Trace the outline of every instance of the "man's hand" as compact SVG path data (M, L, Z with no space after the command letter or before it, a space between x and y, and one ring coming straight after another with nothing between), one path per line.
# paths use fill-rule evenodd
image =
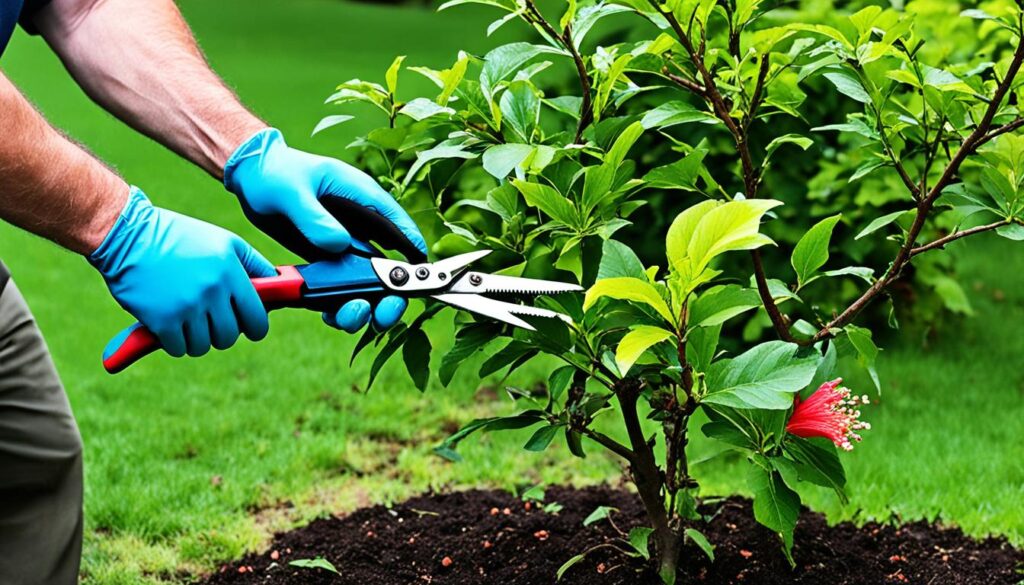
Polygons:
M36 26L89 96L122 120L220 178L239 197L251 220L278 241L309 260L338 254L347 248L351 237L371 239L384 246L401 250L412 262L425 257L426 248L422 237L409 217L372 178L342 162L289 149L279 134L248 111L208 66L173 0L52 0L33 16ZM371 319L370 305L356 300L324 319L327 323L349 331L357 330ZM396 323L406 304L397 297L382 300L372 312L378 328Z
M153 206L141 191L132 187L126 206L100 246L87 258L103 275L112 294L123 307L156 335L164 349L174 357L204 355L212 348L225 349L233 345L241 333L253 340L265 338L269 327L267 313L249 278L273 276L277 271L266 259L238 236L213 225Z
M229 159L224 167L224 181L227 188L237 195L247 217L260 229L297 254L311 261L336 256L349 248L353 237L363 240L373 240L387 248L399 250L412 262L425 260L427 251L423 236L407 212L370 176L341 161L308 153L288 147L277 129L264 129L241 145ZM371 308L366 301L352 301L333 314L325 314L324 319L328 324L350 332L358 330L370 320ZM406 306L405 300L388 296L372 310L374 323L379 328L390 327L399 319Z

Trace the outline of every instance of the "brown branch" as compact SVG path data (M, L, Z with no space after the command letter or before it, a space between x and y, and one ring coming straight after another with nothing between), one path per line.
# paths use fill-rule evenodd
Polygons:
M975 146L975 149L1003 134L1015 131L1024 125L1024 118L1016 118L1016 119L1004 125L992 130L980 139Z
M541 26L548 35L562 44L572 57L581 85L582 101L580 111L580 117L573 142L579 144L584 131L593 121L592 95L591 97L592 83L583 59L573 41L570 26L566 26L564 31L560 35L540 12L533 0L526 0L527 11L531 14L533 20L525 14L523 16L527 21Z
M741 161L745 193L748 198L756 198L760 180L760 173L754 164L747 139L746 128L760 104L770 64L769 56L763 55L747 121L742 126L731 116L728 105L718 89L714 78L705 65L699 52L695 50L689 37L671 11L663 11L656 0L649 0L650 4L669 22L699 73L704 83L703 97L711 103L716 115L726 126L733 136ZM780 338L787 341L794 340L785 319L771 295L767 283L767 279L759 251L753 250L751 254L754 266L754 272L760 298L772 322L773 327Z
M751 250L751 256L753 261L755 278L758 291L768 315L776 332L781 339L788 342L795 342L795 339L790 332L787 320L782 314L775 302L771 294L759 250Z
M761 104L765 85L770 66L770 59L768 54L764 54L762 58L754 91L752 95L748 116L744 122L744 131L746 131L752 123Z
M636 454L632 450L611 438L597 431L585 427L577 429L573 429L583 434L624 459L631 464L636 461Z
M910 262L916 241L925 224L929 214L942 191L954 181L961 166L968 156L976 151L979 145L995 137L990 135L991 124L1012 83L1024 62L1024 38L1020 38L1013 59L1004 78L998 86L981 121L972 133L964 139L960 147L952 157L939 180L918 203L917 212L906 239L886 273L841 313L820 329L810 341L812 343L832 336L831 330L845 326L857 316L877 295L898 278L906 264Z
M879 118L879 131L886 154L893 164L900 178L914 199L919 200L921 192L918 186L909 175L901 160L896 156L894 151L882 126L881 120Z
M690 80L667 71L662 72L672 81L681 87L701 97L706 99L706 93L704 88L698 84Z
M1002 220L997 222L958 231L924 245L914 248L910 252L910 258L931 250L943 248L950 243L959 239L980 233L987 232L1012 223L1010 220Z

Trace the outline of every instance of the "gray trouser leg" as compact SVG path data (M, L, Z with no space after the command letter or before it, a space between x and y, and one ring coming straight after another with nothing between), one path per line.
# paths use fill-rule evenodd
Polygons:
M0 585L71 585L77 582L81 551L82 529L82 448L80 436L67 399L44 341L28 308L13 282L8 282L0 294Z

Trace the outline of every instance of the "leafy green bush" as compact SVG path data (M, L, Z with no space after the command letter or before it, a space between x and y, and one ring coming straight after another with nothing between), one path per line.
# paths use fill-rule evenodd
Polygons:
M581 458L586 438L626 461L652 525L628 538L638 556L652 556L665 583L674 582L682 541L690 539L712 555L712 546L700 534L699 492L685 453L693 415L700 409L709 421L698 430L746 454L756 519L779 534L788 558L800 500L794 486L803 481L833 489L842 498L845 478L836 446L848 449L862 427L858 399L834 381L838 364L857 360L878 387L874 334L854 321L915 265L950 299L964 294L940 267L920 263L928 253L971 234L993 231L1011 240L1024 239L1020 198L1024 145L1013 132L1024 124L1017 111L1023 16L1017 4L995 1L967 11L945 30L970 31L988 51L928 50L921 32L941 28L918 17L950 6L922 0L900 11L869 5L846 18L815 19L811 10L773 20L774 2L755 0L623 0L619 3L569 1L558 18L547 18L532 0L453 0L443 5L486 4L505 12L490 29L523 20L535 41L500 45L481 58L464 53L446 70L409 67L438 85L434 94L404 101L396 95L403 58L395 59L382 85L358 80L343 83L328 102L369 102L385 113L388 124L354 143L363 162L411 208L431 210L418 216L443 256L473 248L493 248L491 258L509 274L574 280L588 289L586 296L563 295L539 301L573 320L533 320L535 330L515 329L457 313L455 344L444 353L438 377L446 386L469 355L488 351L479 376L512 370L540 353L557 357L566 364L552 371L543 395L514 393L528 408L513 416L476 420L447 439L437 452L455 460L457 444L473 432L536 427L525 448L540 452L559 436ZM356 348L376 347L370 380L399 349L417 387L426 388L432 343L421 326L450 312L430 303L412 322L380 335L368 331ZM642 36L627 28L614 42L585 50L587 33L607 17L645 20ZM620 415L629 441L623 444L595 428L595 419ZM837 179L866 186L852 196L821 198L816 190ZM821 119L820 104L806 96L829 87L832 119L811 130L804 119ZM817 170L806 190L785 188L794 168ZM756 319L736 324L758 310L777 340L757 343ZM850 260L873 258L889 250L887 262L872 268ZM644 415L661 429L648 437L640 420ZM887 191L869 203L862 199L869 188ZM321 121L318 131L347 119L339 115ZM844 252L830 257L837 228ZM877 241L875 248L857 248L860 241ZM828 213L810 226L807 216ZM618 240L629 232L635 247ZM563 84L568 71L576 85Z

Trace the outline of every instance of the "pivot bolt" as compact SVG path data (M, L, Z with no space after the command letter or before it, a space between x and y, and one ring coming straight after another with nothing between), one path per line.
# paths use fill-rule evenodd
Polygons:
M480 274L474 273L469 276L469 280L472 285L477 286L482 285L482 278Z
M430 274L429 270L425 266L417 268L415 273L417 278L420 280L424 280L428 278Z
M390 280L393 285L397 286L401 286L405 284L409 279L409 275L407 271L400 267L396 267L392 269L389 275Z

